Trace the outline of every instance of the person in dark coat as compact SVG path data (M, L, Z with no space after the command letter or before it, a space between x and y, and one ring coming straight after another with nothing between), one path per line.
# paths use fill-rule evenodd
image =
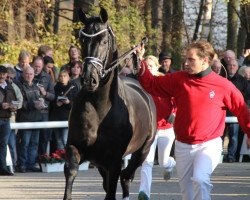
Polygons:
M74 87L70 79L68 72L64 70L59 73L58 81L54 87L56 99L51 103L50 120L52 121L68 121L68 119L71 108L73 102L74 94ZM68 128L56 128L54 130L56 147L57 151L59 149L60 150L64 149L67 141L68 132Z
M50 102L54 100L55 98L54 88L54 84L50 75L50 74L47 73L43 71L44 65L43 58L38 56L33 59L32 67L34 68L35 74L34 80L35 84L39 87L40 92L45 101L45 105L47 105L47 107L42 110L42 121L47 121L49 120L49 116ZM41 131L39 143L39 154L42 155L48 152L47 151L48 142L51 141L51 129L42 129Z
M31 67L26 67L23 72L23 77L18 84L23 96L23 104L22 108L17 111L16 122L37 122L42 120L42 116L41 111L45 108L44 99L43 99L38 86L34 82L34 69ZM24 173L27 171L36 172L40 171L40 169L37 165L38 147L39 141L39 137L40 129L22 129L18 131L17 137L18 149L17 171Z
M170 52L162 51L159 55L159 62L161 65L159 69L159 73L160 72L164 74L171 73L175 71L172 67L171 65L172 63L172 54Z
M6 80L8 75L7 70L4 66L0 65L0 175L13 175L13 172L9 171L9 169L7 169L6 161L7 149L8 140L11 132L10 123L11 112L15 111L18 109L12 106L12 101L16 100L15 92L13 88L10 83Z

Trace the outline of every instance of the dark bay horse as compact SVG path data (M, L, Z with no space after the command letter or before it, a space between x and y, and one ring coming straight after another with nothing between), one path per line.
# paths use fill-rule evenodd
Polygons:
M118 56L114 34L111 28L108 24L108 15L105 9L101 8L99 17L87 17L81 10L79 15L80 19L86 26L80 32L80 37L82 56L84 63L84 74L82 78L82 88L74 101L69 120L69 130L68 139L66 147L66 161L64 171L66 182L64 200L70 200L71 196L73 183L78 171L79 166L83 161L88 160L96 165L103 179L103 187L106 193L105 200L115 200L118 180L120 178L123 194L123 199L129 199L129 184L133 180L135 171L142 163L146 157L153 141L156 129L156 119L155 106L152 99L141 87L136 80L119 77L117 68L112 68L112 62L116 60ZM131 160L126 168L122 170L122 158L131 153L132 155Z

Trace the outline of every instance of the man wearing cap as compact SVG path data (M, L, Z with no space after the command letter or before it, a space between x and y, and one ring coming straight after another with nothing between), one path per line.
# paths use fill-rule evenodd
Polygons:
M172 56L170 52L166 52L162 51L159 55L159 62L161 65L160 69L159 67L159 72L164 73L164 74L171 73L175 71L176 70L172 69L171 65L172 61Z
M11 132L10 123L11 112L17 111L17 107L12 104L12 101L16 101L15 91L14 90L10 83L6 81L7 75L8 75L7 70L4 66L0 65L0 131L0 176L3 175L13 175L13 172L11 172L7 169L6 162L7 146L10 133Z

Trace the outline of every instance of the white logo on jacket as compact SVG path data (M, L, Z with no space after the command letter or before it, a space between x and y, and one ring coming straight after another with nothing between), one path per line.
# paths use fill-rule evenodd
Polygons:
M214 90L213 92L212 90L209 94L210 98L214 98L215 94Z

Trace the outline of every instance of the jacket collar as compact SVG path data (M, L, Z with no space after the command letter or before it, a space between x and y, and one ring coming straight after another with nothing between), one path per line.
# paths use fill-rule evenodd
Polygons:
M206 76L212 72L212 71L211 67L209 67L203 71L199 72L200 73L195 74L196 77L201 78Z

